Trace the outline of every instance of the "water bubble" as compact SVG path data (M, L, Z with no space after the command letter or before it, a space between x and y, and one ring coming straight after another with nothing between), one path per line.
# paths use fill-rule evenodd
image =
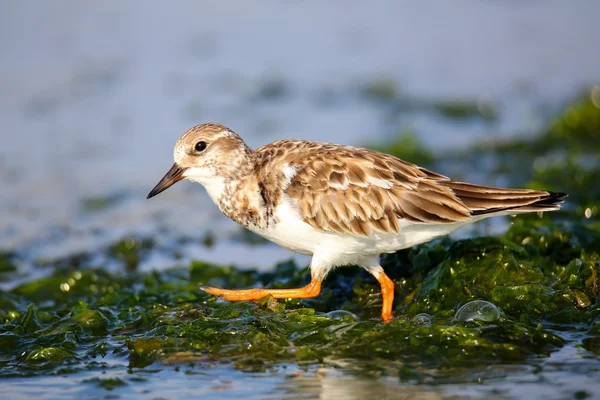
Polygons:
M346 317L351 317L354 321L358 321L358 316L348 311L344 310L335 310L325 314L328 318L334 321L337 321L342 320Z
M419 313L413 318L412 319L413 324L420 326L431 326L433 321L433 319L429 314L425 313Z
M500 312L496 306L488 301L480 300L474 300L463 305L457 312L455 316L455 320L460 321L469 321L478 320L486 322L493 322L500 318Z

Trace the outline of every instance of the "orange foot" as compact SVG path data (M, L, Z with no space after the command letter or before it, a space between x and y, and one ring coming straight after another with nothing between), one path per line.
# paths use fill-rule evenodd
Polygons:
M385 273L381 273L381 275L376 279L380 282L382 296L383 300L382 311L381 317L384 322L389 322L393 317L392 312L392 308L394 297L395 284Z
M313 279L308 285L302 288L292 289L259 289L233 290L221 289L210 287L200 287L206 292L220 297L229 301L240 301L257 300L269 295L273 296L275 298L308 298L315 297L320 293L321 287L321 280Z
M245 301L258 300L266 296L270 295L276 298L308 298L315 297L320 293L321 287L321 280L313 279L308 285L302 288L292 289L261 289L229 290L203 286L201 289L210 294L218 296L229 301ZM380 284L383 300L381 319L385 322L389 322L393 318L392 311L392 306L394 298L394 292L395 286L392 280L383 273L377 278Z

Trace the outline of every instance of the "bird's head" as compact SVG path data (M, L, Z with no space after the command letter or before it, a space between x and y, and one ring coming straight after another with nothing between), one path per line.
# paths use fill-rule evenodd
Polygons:
M252 152L238 135L227 127L214 123L205 123L194 127L185 132L176 142L174 150L174 163L172 167L148 195L147 199L155 196L182 179L187 179L201 184L205 186L209 185L216 179L230 180L240 175L249 168L250 158Z

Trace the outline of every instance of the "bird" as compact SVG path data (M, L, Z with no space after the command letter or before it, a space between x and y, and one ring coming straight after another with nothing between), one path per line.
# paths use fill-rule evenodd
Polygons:
M236 132L218 123L205 123L192 127L180 136L174 147L174 164L147 196L151 198L183 179L202 184L211 199L227 217L268 240L295 252L312 256L310 264L311 280L305 287L284 289L257 288L236 290L202 286L207 293L231 301L246 301L257 300L269 295L278 299L315 297L320 293L322 281L333 268L350 265L362 267L376 278L380 285L382 299L381 320L391 321L395 285L380 266L380 255L412 247L488 217L558 210L567 194L540 190L489 187L454 180L388 154L364 148L304 140L288 139L273 142L256 149L250 148Z

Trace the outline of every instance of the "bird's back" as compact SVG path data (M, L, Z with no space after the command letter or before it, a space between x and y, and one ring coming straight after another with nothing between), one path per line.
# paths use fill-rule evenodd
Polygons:
M262 183L265 200L277 205L286 196L297 208L303 221L317 230L364 237L370 237L373 233L388 234L399 233L402 224L456 224L499 214L557 210L566 194L526 189L509 189L488 187L460 182L399 159L390 155L362 148L292 139L274 142L256 150L258 174Z

